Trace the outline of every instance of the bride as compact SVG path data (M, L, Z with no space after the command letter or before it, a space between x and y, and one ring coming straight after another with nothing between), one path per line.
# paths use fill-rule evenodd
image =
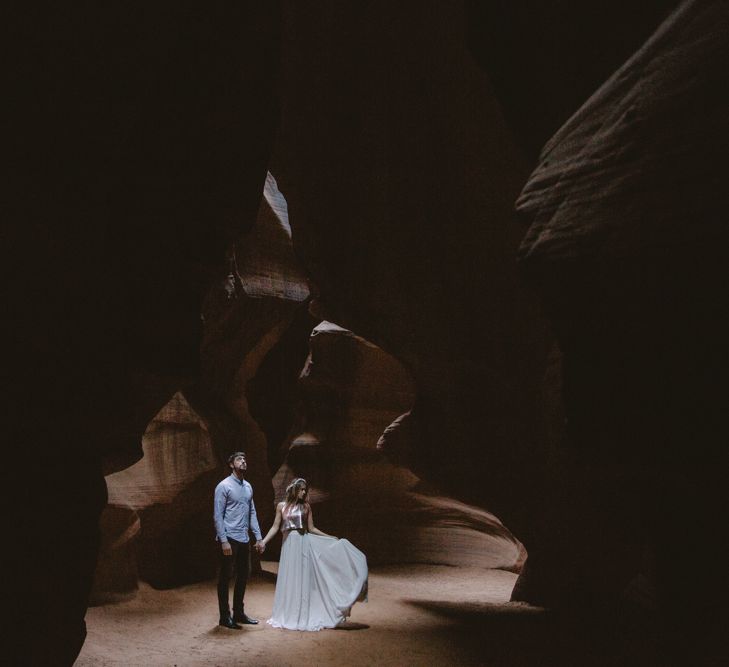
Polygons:
M307 500L307 482L298 477L286 489L286 500L277 505L274 523L262 541L262 550L281 528L283 539L272 614L268 622L272 627L312 631L336 627L348 617L354 602L367 599L368 568L365 555L345 539L339 539L322 532L314 526L312 510Z

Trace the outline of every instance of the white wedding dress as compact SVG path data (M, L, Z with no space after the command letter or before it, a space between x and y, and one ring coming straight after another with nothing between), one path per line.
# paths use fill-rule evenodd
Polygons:
M347 540L321 536L290 529L285 532L280 560L272 613L268 623L274 627L294 630L313 631L336 627L348 617L355 602L367 600L368 571L366 556ZM302 519L306 520L306 511Z

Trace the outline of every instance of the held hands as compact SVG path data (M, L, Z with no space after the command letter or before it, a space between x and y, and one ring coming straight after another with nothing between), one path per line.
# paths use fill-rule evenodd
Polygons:
M232 548L229 542L223 542L221 545L224 556L232 556ZM265 544L261 541L257 541L254 547L259 554L262 554L265 550Z

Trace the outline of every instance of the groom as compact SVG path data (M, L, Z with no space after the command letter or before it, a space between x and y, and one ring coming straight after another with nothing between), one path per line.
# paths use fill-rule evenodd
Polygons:
M247 616L244 611L244 598L250 562L249 529L253 532L256 539L255 549L262 554L265 548L261 541L261 534L254 503L252 486L244 479L247 468L246 458L244 452L234 452L227 460L232 473L217 485L214 496L214 519L217 536L221 549L221 560L218 584L218 596L220 616L219 625L233 629L241 629L239 623L256 625L259 621ZM236 573L233 600L233 615L231 619L229 601L229 582L234 568Z

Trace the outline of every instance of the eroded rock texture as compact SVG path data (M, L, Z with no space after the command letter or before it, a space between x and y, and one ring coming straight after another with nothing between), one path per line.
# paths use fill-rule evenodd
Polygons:
M248 409L247 388L263 360L290 324L296 311L309 298L309 287L303 271L293 253L286 201L270 172L267 178L257 223L251 232L236 245L233 258L233 282L214 287L208 295L203 313L205 320L204 335L201 349L202 369L201 381L191 393L194 403L209 424L219 459L224 462L232 451L244 450L248 460L248 478L254 486L257 504L261 509L259 519L266 524L272 519L272 492L267 457L267 441L263 431Z
M518 570L525 556L523 547L495 516L486 511L442 495L431 485L424 484L408 468L394 465L378 450L378 439L387 426L407 410L414 400L414 386L409 373L390 355L353 333L328 322L322 322L312 332L309 358L301 374L299 417L286 444L286 458L274 477L275 501L284 500L286 486L296 477L303 476L310 484L310 498L318 527L327 532L348 538L366 553L369 563L422 562L513 569Z
M231 273L208 294L203 344L202 382L188 392L196 406L206 415L204 420L179 392L148 425L143 441L144 457L137 464L107 477L109 504L102 519L102 548L95 595L97 601L137 588L132 572L158 588L204 580L216 574L217 554L212 523L213 488L228 472L226 460L231 451L242 449L249 455L249 478L254 485L261 523L271 521L271 488L265 436L247 410L247 383L255 374L261 361L287 326L294 312L309 295L307 283L293 256L285 201L272 175L268 174L256 226L237 243L231 261ZM113 571L119 571L119 580L114 582Z
M370 340L405 364L418 390L410 416L418 453L405 462L416 472L463 500L485 504L521 536L526 527L525 504L512 502L514 486L536 489L539 466L537 396L548 337L518 283L514 258L522 232L514 222L513 202L526 175L526 165L505 124L491 88L467 50L462 3L374 3L356 12L343 3L325 2L311 13L296 3L287 4L282 126L275 161L277 174L289 201L296 248L310 270L316 289L313 312Z
M729 113L724 92L729 51L729 12L724 2L686 2L626 64L616 72L547 144L517 206L534 221L520 249L522 267L543 296L563 354L564 399L567 425L559 519L570 542L551 541L552 558L532 583L550 604L606 605L623 593L647 614L655 611L671 648L666 655L682 664L714 664L727 649L718 628L726 621L726 585L716 581L714 567L693 566L690 581L680 571L695 559L698 545L709 541L725 544L726 525L715 522L715 511L728 505L724 478L728 434L726 416L727 334L726 269L727 153L729 149ZM557 581L545 570L564 567Z
M137 590L137 576L159 587L202 579L214 573L209 524L210 512L209 487L217 481L220 468L207 427L186 401L179 391L149 424L143 438L144 457L131 467L107 477L108 502L101 519L102 542L92 600L102 602Z
M97 522L105 501L104 476L139 460L143 429L180 386L198 384L185 395L208 426L217 458L242 445L250 451L256 476L265 470L264 442L247 415L244 387L293 308L240 292L234 305L221 287L207 301L204 378L198 383L202 296L225 276L225 251L255 224L282 90L284 106L275 169L291 202L297 247L319 289L314 310L373 341L404 363L419 390L412 412L385 445L412 429L419 453L401 449L410 464L455 494L493 508L537 555L529 519L545 497L540 401L547 337L518 284L513 259L521 234L510 213L528 168L516 145L532 147L634 48L671 3L543 2L478 3L489 21L467 23L461 2L331 2L287 4L283 80L278 80L280 13L277 1L201 9L185 2L139 5L16 9L10 28L6 144L4 275L7 344L2 405L9 448L20 455L9 489L19 508L8 528L21 542L11 553L21 601L7 634L18 640L24 661L70 664L84 639L83 617L99 541ZM681 609L713 613L711 567L701 567L698 585L675 575L723 525L712 520L726 504L717 452L727 426L720 405L726 373L720 312L724 238L726 125L721 115L726 4L707 0L688 4L681 18L570 123L551 149L559 170L542 169L526 192L537 233L525 248L526 270L540 285L562 347L568 438L596 474L563 501L568 513L604 502L597 511L569 514L563 543L549 530L541 543L554 548L552 579L537 576L532 593L564 600L559 581L571 571L590 604L612 594L635 573L636 552L644 561L632 591L645 580L673 604L669 626L681 628ZM599 586L604 558L585 535L593 524L613 538L627 527L634 540L606 540L617 552ZM50 558L27 521L47 513L49 499L75 521L50 521L41 538L54 549ZM465 46L475 27L486 75L477 68ZM40 643L27 621L41 610L51 620ZM626 478L631 501L615 499L615 461ZM606 202L601 208L577 193L581 187ZM252 270L248 289L265 282ZM563 545L588 545L571 554Z
M644 0L639 3L628 0L515 0L508 2L484 2L480 0L465 0L467 40L470 51L488 74L516 141L531 155L536 156L546 141L593 93L604 81L630 57L655 30L665 17L679 4L679 0Z
M138 510L160 503L168 504L198 477L218 466L213 453L211 439L205 424L189 405L183 395L178 392L154 418L147 427L143 440L144 457L131 467L107 477L108 504Z

